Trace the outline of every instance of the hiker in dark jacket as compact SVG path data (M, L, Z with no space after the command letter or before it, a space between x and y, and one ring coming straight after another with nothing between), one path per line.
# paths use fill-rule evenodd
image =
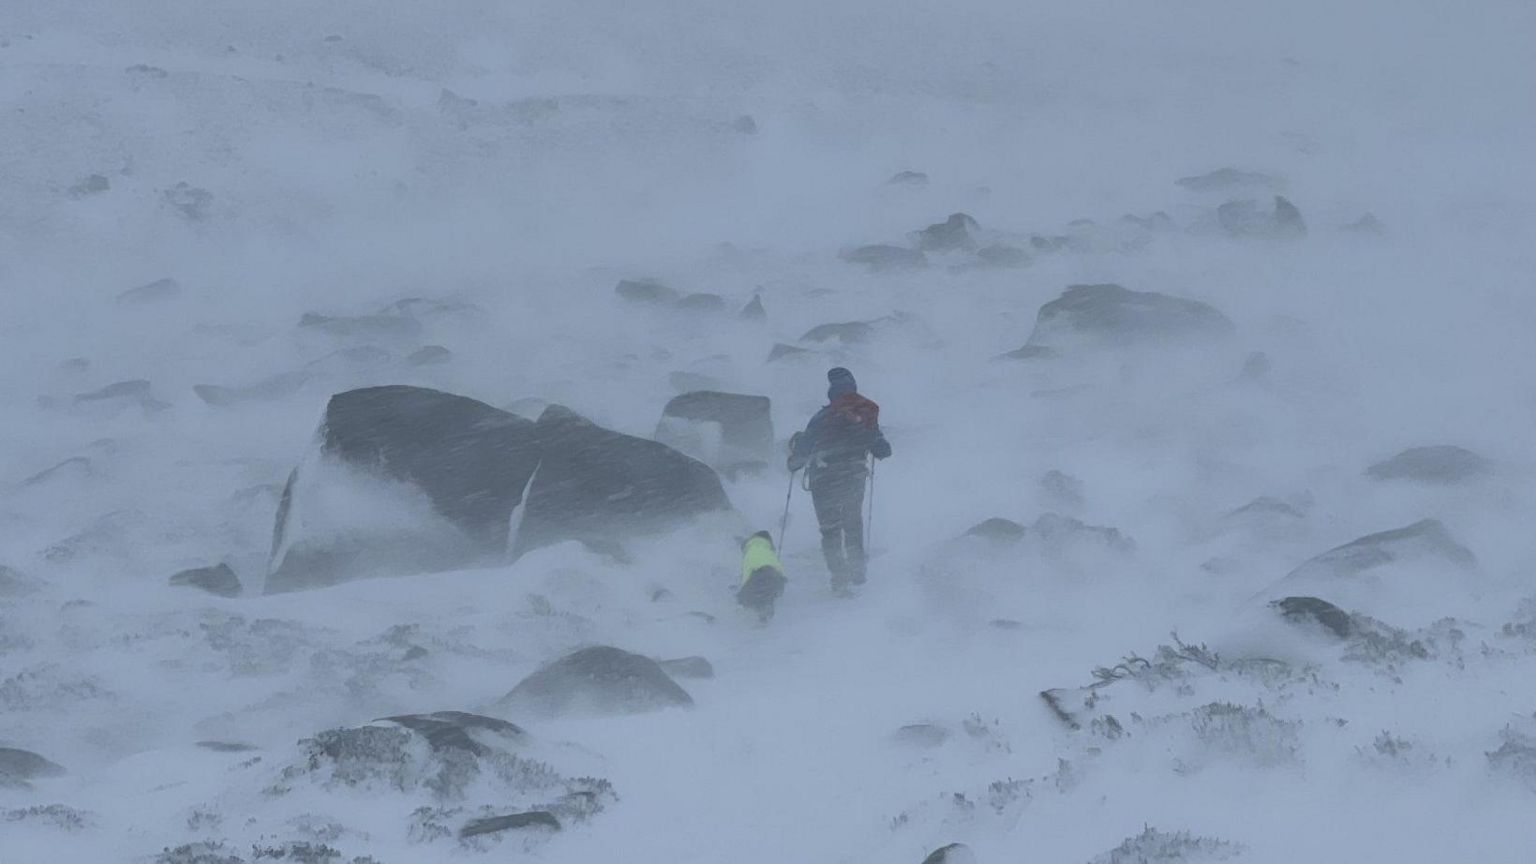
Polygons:
M849 584L863 584L866 576L866 553L864 547L863 510L869 455L881 460L890 456L892 451L879 426L879 405L857 393L857 384L850 370L839 367L828 371L828 404L815 415L804 430L792 439L788 466L791 472L805 468L821 533L823 551L831 577L833 591L844 592Z

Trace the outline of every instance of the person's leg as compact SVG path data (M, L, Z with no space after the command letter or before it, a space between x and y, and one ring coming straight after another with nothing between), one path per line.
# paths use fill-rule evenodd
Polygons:
M814 507L820 528L823 552L834 589L840 588L847 581L847 566L844 548L842 513L837 496L837 484L817 477L811 482L811 490Z
M844 553L850 581L854 584L864 584L866 577L866 551L864 545L864 526L863 511L866 476L860 473L847 477L843 498L842 521L844 527Z

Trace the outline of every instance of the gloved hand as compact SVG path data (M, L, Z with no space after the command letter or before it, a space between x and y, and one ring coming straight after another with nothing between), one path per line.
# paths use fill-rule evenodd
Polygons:
M892 450L890 444L882 435L875 443L871 450L872 454L876 460L884 460L892 455Z
M797 455L798 446L801 439L802 433L797 432L791 436L788 447L789 451L786 464L789 471L793 473L804 468L808 461L808 457L804 455Z

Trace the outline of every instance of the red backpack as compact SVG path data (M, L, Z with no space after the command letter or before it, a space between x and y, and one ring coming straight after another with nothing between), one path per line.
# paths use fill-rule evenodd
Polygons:
M877 403L857 393L846 393L833 400L829 406L833 415L845 421L873 430L878 428L880 408Z

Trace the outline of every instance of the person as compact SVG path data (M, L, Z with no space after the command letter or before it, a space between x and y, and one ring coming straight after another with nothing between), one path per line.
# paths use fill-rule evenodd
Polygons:
M804 468L821 532L823 553L831 576L832 591L845 594L849 586L866 582L866 552L864 546L863 508L869 456L879 459L889 458L893 450L879 427L879 405L858 393L856 379L847 368L837 367L828 371L828 404L812 417L804 431L791 438L788 468L792 473Z
M772 535L765 530L752 535L743 543L742 580L737 593L737 601L749 610L757 613L761 621L765 623L773 617L775 602L783 593L787 580L773 544Z

